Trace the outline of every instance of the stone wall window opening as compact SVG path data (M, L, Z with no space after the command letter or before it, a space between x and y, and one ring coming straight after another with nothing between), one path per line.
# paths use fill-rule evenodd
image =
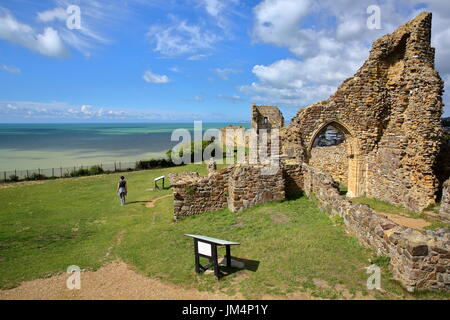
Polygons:
M264 117L264 124L268 124L269 122L268 117Z
M313 143L312 147L322 147L333 146L338 145L345 142L345 133L339 129L331 124L329 124L319 132L319 133L314 140Z

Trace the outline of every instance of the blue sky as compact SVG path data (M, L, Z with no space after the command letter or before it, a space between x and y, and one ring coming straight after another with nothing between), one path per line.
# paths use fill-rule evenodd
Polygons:
M367 57L371 43L379 37L393 30L425 9L433 12L433 44L437 52L437 68L446 83L450 81L450 5L447 0L416 1L412 0L397 1L303 0L164 0L131 0L125 1L107 0L49 0L43 1L18 0L0 2L0 122L149 121L235 121L248 120L251 103L280 105L286 119L290 118L302 107L329 97L343 79L353 75ZM381 10L381 30L371 30L366 27L368 5L377 4ZM66 22L69 16L67 9L72 5L80 7L81 29L68 29ZM446 106L445 114L450 117L450 109ZM443 101L450 103L447 92Z

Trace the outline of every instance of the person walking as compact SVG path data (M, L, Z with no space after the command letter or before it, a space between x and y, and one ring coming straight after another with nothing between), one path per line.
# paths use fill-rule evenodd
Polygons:
M124 176L121 176L121 180L118 182L117 191L118 194L120 198L120 202L122 206L125 204L125 197L127 194L127 184Z

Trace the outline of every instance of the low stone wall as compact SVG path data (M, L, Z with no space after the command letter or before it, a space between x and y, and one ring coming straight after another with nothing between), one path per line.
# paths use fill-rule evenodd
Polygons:
M265 203L270 201L283 200L285 196L283 171L280 166L275 172L266 173L271 167L262 165L240 165L231 166L215 171L211 171L208 176L202 177L195 172L178 174L170 174L169 177L173 190L174 198L174 214L175 220L179 218L196 214L228 208L233 212L237 212L246 208L249 208L257 204Z
M228 204L228 178L232 169L228 167L220 170L216 171L205 177L200 177L197 172L177 174L170 174L169 177L173 190L174 200L174 215L175 219L186 216L227 208Z
M328 173L332 176L334 180L343 183L347 185L348 181L348 169L349 161L347 153L347 147L346 143L342 143L334 146L319 146L311 148L311 155L309 160L309 164L324 171Z
M442 219L447 222L450 222L450 179L448 179L443 185L441 202L439 214Z
M305 193L311 197L316 199L320 207L333 215L338 215L342 217L348 229L358 237L362 244L375 250L378 254L390 257L394 278L410 291L421 288L450 290L450 230L443 228L432 231L417 230L401 226L390 220L378 215L367 205L354 204L340 195L335 182L330 175L306 164L303 164L304 186Z
M285 199L285 195L283 171L281 167L279 167L273 172L265 172L271 167L259 165L235 165L229 177L228 185L229 189L228 208L233 212L237 212L251 207L257 204L265 203L271 201L281 200Z

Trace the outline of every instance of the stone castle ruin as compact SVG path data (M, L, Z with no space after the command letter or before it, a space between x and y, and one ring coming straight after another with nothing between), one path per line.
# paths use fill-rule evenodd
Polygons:
M283 150L292 158L306 163L310 162L312 144L318 133L326 126L332 125L344 133L347 143L346 152L348 160L348 197L364 195L394 203L415 211L419 211L434 203L438 185L438 181L434 171L443 131L441 126L443 82L434 67L434 48L430 47L431 31L431 14L423 13L394 32L379 39L373 45L368 59L352 78L345 80L331 98L301 109L282 134Z
M347 185L347 197L365 196L380 199L418 212L437 202L437 196L442 195L440 217L450 223L450 181L444 183L445 177L439 169L442 159L450 159L450 156L442 156L443 128L441 123L443 82L434 66L435 51L430 44L432 14L426 12L374 42L369 57L354 76L344 81L330 98L299 110L288 126L284 126L284 118L278 108L273 106L251 106L252 129L257 132L279 130L279 166L269 175L262 173L267 164L239 164L212 171L206 178L194 173L172 174L170 178L174 193L174 218L228 208L234 213L257 204L291 197L302 192L314 198L318 205L332 215L341 215L348 230L357 236L362 244L375 250L378 254L390 257L394 277L409 290L425 288L450 290L450 229L442 228L432 231L417 230L402 226L378 214L367 206L352 203L338 191L338 182Z

